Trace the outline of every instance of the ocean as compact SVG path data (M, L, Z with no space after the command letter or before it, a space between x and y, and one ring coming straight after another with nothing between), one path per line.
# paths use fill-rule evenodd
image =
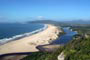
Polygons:
M27 24L19 23L0 23L0 44L3 44L7 42L21 38L27 36L29 36L43 30L46 28L46 25L42 24L31 24L25 23Z

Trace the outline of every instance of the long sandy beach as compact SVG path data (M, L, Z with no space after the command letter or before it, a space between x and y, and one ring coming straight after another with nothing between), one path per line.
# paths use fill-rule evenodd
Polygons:
M52 41L58 38L59 33L62 32L60 29L57 29L59 28L53 25L49 25L47 26L49 27L44 30L31 36L29 36L22 38L18 40L12 41L3 45L0 46L0 55L9 53L13 53L24 52L35 52L39 50L35 48L37 47L35 46L41 45L48 44Z

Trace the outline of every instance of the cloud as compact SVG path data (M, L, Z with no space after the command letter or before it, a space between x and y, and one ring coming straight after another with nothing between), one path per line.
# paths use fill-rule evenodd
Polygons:
M43 16L37 16L36 19L40 20L44 20L46 18Z

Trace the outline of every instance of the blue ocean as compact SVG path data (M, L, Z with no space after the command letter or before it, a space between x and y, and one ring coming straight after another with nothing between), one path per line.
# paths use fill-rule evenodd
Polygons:
M0 23L0 44L5 43L9 41L10 41L21 38L27 36L31 35L40 31L46 28L47 27L43 24L31 24L25 23L27 24L19 23Z

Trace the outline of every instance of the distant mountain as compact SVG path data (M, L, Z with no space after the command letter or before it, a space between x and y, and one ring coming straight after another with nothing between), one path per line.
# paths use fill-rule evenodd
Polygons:
M65 23L59 21L47 20L40 20L36 21L30 21L27 23L37 23L48 24L60 25L64 25Z
M43 23L48 24L59 23L57 21L47 20L39 20L35 21L30 21L27 23Z
M48 20L38 20L36 21L30 21L27 23L38 23L47 24L51 24L63 26L90 26L90 21L77 20L69 21L61 21L63 22L58 21Z
M85 20L87 21L83 20L73 20L71 21L64 21L65 23L76 24L90 24L90 20Z

